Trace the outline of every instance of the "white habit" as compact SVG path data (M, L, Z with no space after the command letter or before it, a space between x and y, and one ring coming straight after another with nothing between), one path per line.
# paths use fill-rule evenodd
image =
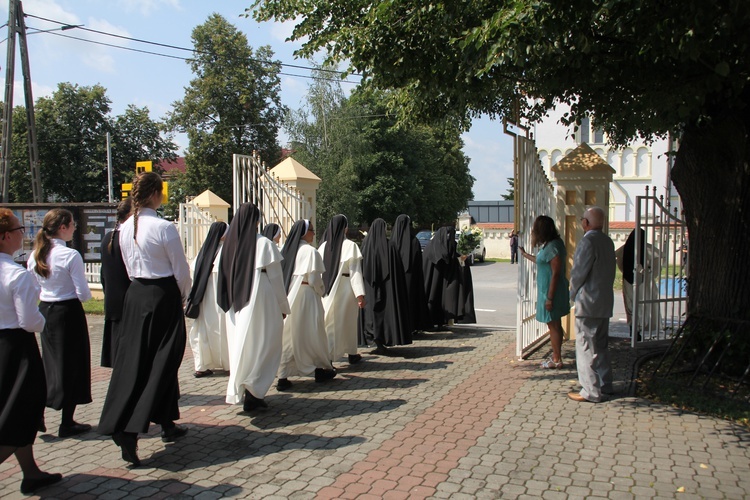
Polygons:
M281 265L282 257L276 245L264 236L258 234L256 238L256 250L254 274L250 301L238 312L232 306L226 314L230 362L230 373L227 391L226 402L232 404L242 402L244 398L244 390L248 390L255 398L263 399L274 380L279 367L282 349L283 314L290 314L290 309L285 290Z
M284 322L283 345L282 359L278 375L280 379L295 375L313 375L316 368L331 370L330 357L324 319L325 315L321 297L326 289L321 276L325 269L322 257L313 246L304 241L300 241L295 261L295 266L288 296L291 307L291 313Z
M229 358L227 340L226 315L217 304L216 294L219 269L219 263L221 255L221 244L214 260L211 274L208 280L203 298L201 302L199 315L193 322L188 337L193 354L196 371L217 370L229 370ZM193 274L196 263L194 259L191 263L191 274Z
M356 297L365 294L362 273L362 255L358 246L352 241L344 239L342 244L339 270L332 288L329 294L323 297L322 301L325 312L325 327L331 354L331 360L337 360L346 354L357 354L357 325L359 310ZM323 242L319 249L320 254L324 256L327 242Z

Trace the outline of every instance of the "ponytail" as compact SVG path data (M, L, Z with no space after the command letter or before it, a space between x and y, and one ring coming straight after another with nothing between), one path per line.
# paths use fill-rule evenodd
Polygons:
M51 239L57 235L61 226L73 224L73 216L71 212L65 209L59 208L49 210L43 220L43 225L35 237L34 244L35 273L47 279L50 274L50 267L47 259L52 247L52 243Z

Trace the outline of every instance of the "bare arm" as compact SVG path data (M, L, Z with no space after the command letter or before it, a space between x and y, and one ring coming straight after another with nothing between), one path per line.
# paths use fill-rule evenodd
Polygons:
M528 260L534 263L536 263L536 256L533 255L525 251L524 247L520 246L518 247L520 251L522 256Z

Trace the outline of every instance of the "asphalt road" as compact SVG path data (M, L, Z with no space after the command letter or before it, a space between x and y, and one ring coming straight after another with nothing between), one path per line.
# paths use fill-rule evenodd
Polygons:
M518 265L513 265L508 262L476 262L472 267L472 276L474 287L475 308L478 326L489 326L502 328L515 329L517 313L517 293ZM615 304L614 315L611 321L611 330L613 325L624 326L626 322L621 292L615 289Z

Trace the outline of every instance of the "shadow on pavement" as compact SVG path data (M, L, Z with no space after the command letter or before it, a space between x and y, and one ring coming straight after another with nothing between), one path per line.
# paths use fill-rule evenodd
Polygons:
M62 481L53 486L40 490L37 494L41 498L71 498L71 492L76 492L80 495L92 498L98 496L120 498L124 495L110 496L125 493L125 491L118 489L126 486L128 493L138 490L137 497L181 498L192 498L206 494L208 498L219 498L239 495L244 490L240 487L229 484L220 484L210 487L204 487L194 484L185 483L177 479L142 480L128 479L103 475L83 474L72 474L64 477ZM76 489L76 485L82 484L95 485L96 494ZM182 493L190 489L189 495Z
M265 398L271 407L264 411L258 411L246 414L251 420L251 424L261 429L271 429L323 421L351 416L384 412L393 410L405 404L406 400L400 399L368 400L348 399L327 399L307 398L289 394L279 394L274 397Z

